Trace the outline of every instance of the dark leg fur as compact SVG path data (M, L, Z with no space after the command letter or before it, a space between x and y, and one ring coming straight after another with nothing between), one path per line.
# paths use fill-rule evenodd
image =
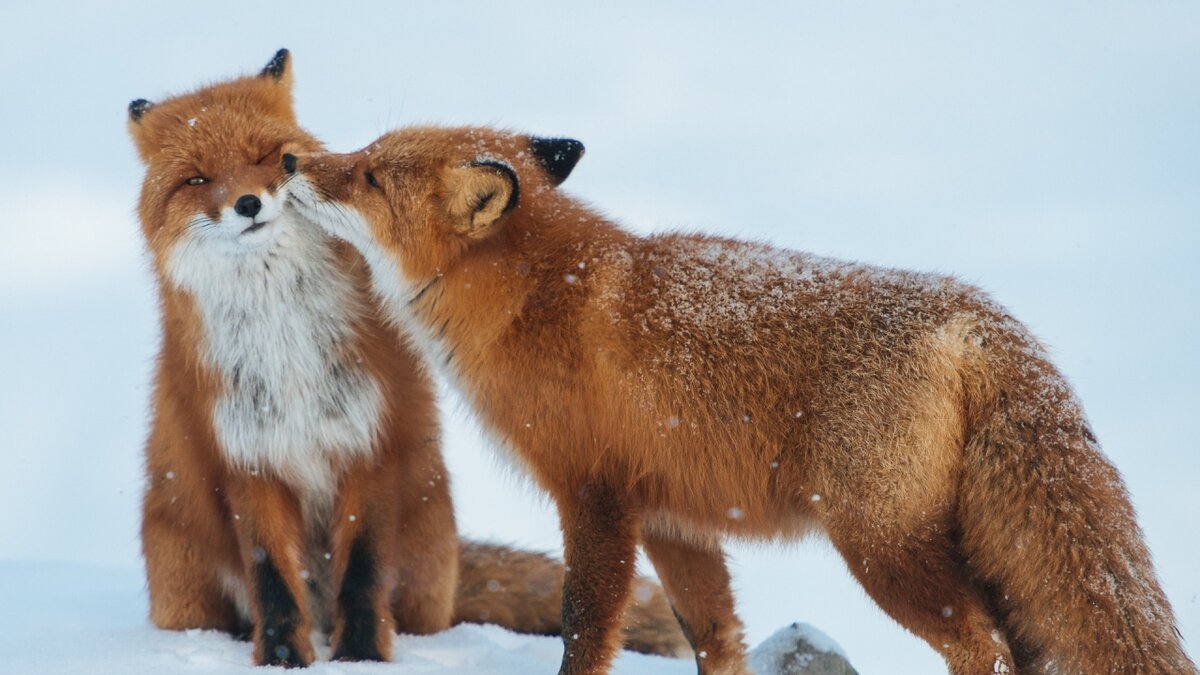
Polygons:
M344 627L333 656L334 660L359 661L387 661L386 657L379 651L377 640L379 618L375 613L374 597L378 580L374 559L364 540L359 537L352 546L338 598L338 609L344 621Z
M569 502L559 501L564 537L567 569L563 594L563 630L564 652L560 673L564 675L576 675L607 672L612 658L620 643L620 621L629 597L635 564L638 522L618 493L604 486L588 486L578 491Z
M299 607L271 558L265 556L261 562L255 562L254 579L261 613L261 644L263 665L279 665L287 667L303 667L309 665L295 641L299 639L308 639L307 636L298 636L297 632L302 623Z

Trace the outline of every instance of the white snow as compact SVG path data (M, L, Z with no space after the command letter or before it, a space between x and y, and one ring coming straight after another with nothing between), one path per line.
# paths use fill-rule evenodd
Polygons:
M261 672L252 668L252 646L215 631L165 631L152 628L146 620L147 603L141 571L67 563L0 562L0 645L4 655L0 665L1 673L77 674L82 675L160 675L164 673L202 673L216 675ZM483 674L512 675L556 672L562 654L561 642L556 638L518 635L495 626L465 624L434 636L396 636L393 645L393 664L329 662L330 650L317 641L319 661L306 672L316 675L348 675L355 673ZM661 675L694 673L692 661L621 653L613 672L628 675L651 672Z
M158 675L162 673L201 673L217 675L263 672L252 667L252 644L213 630L166 631L155 629L146 622L147 600L140 570L67 563L0 562L0 606L7 608L0 615L0 647L5 655L0 666L1 673L116 675ZM319 660L306 672L315 675L349 675L355 673L410 673L426 675L458 675L464 673L515 675L556 672L563 649L559 638L516 634L494 625L463 624L434 636L395 636L392 663L349 663L329 661L331 651L320 633L313 634ZM819 651L845 655L833 640L808 624L794 624L779 631L750 654L752 664L770 663L770 657L794 647L794 637L801 637ZM694 661L621 652L614 665L613 675L681 675L695 673ZM757 672L764 674L773 672L764 665Z
M749 666L758 675L772 675L779 671L779 663L786 655L795 650L797 639L805 642L816 652L836 655L846 660L850 660L840 645L827 635L810 624L798 622L779 629L755 648L751 656ZM811 659L801 658L802 663L796 665L806 665Z

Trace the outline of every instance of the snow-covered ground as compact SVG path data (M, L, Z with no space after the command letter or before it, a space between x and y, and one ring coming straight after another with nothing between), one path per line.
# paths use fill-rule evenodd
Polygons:
M684 226L881 264L955 273L988 289L1047 342L1079 393L1106 451L1124 475L1192 655L1200 649L1199 449L1191 423L1200 404L1200 265L1200 7L1193 3L706 3L611 2L582 9L555 2L466 3L269 6L217 1L196 5L124 0L112 3L0 2L0 485L0 672L100 672L92 656L120 672L161 672L189 657L197 670L246 662L247 646L215 636L160 634L144 624L136 530L148 377L156 336L152 288L133 211L141 171L124 130L126 103L258 68L282 45L294 51L300 119L336 149L357 148L387 128L408 122L491 123L581 139L589 152L564 187L640 231ZM939 657L873 607L825 544L815 541L790 546L732 545L739 607L753 645L796 619L817 625L840 643L863 674L940 672ZM550 551L559 548L556 518L536 492L500 464L459 405L447 402L446 447L463 532ZM438 659L521 659L533 671L553 672L557 643L466 627L405 650L414 673ZM626 672L689 672L679 664L625 659Z
M251 645L215 631L170 632L152 629L145 620L146 601L138 571L60 563L36 565L0 562L0 601L6 610L0 622L0 645L6 646L0 672L28 674L55 673L87 675L161 675L165 673L204 673L225 675L252 672ZM396 636L393 664L354 664L329 661L329 648L318 646L319 662L309 671L316 675L350 675L354 673L409 673L448 675L475 673L523 675L538 672L555 673L563 653L559 639L516 635L498 627L467 624L430 637ZM613 672L631 675L647 672L684 675L696 669L691 661L622 653Z
M252 672L252 645L219 632L195 630L180 632L155 630L145 622L147 604L139 571L65 563L39 564L0 562L0 606L10 610L0 616L0 647L5 647L0 673L106 675L159 675L170 673L229 675ZM315 675L341 675L400 672L427 675L461 675L465 673L513 675L556 671L562 657L562 643L558 638L518 635L493 625L464 624L434 636L395 636L393 661L387 664L330 662L330 650L319 633L314 635L319 660L307 671ZM837 643L809 625L786 626L751 651L751 664L763 675L782 675L779 657L796 650L797 638L803 640L808 659L828 653L847 658ZM614 665L613 675L684 675L695 672L694 661L621 652Z

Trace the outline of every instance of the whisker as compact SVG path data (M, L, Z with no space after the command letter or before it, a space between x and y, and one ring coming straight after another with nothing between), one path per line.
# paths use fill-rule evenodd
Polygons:
M298 174L293 173L284 175L275 188L277 192L287 187L296 178Z
M436 276L431 280L410 299L406 303L410 306L419 301L425 294L428 291L440 281L441 277Z

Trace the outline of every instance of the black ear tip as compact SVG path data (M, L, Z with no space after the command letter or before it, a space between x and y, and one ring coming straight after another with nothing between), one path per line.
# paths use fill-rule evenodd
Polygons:
M269 76L276 80L281 79L286 70L290 55L290 52L285 48L280 48L260 73L264 77Z
M132 101L131 101L128 107L128 112L130 120L134 122L139 122L144 114L154 105L149 101L145 99L137 99Z
M585 146L579 141L567 138L553 138L531 137L530 142L531 149L546 170L555 181L556 185L565 181L585 152Z

